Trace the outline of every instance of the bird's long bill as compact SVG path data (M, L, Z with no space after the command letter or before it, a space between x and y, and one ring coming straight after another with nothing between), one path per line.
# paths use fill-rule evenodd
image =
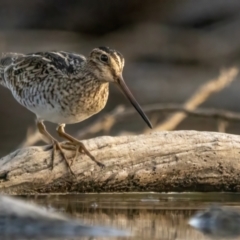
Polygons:
M130 91L125 82L122 76L120 77L119 77L117 82L120 88L126 97L127 97L134 107L138 112L149 127L152 128L151 122L150 121L143 111L142 109Z

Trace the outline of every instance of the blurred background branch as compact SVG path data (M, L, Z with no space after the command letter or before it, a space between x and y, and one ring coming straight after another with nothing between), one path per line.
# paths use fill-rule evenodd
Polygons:
M195 109L204 102L213 94L222 90L223 89L233 81L238 73L238 69L234 68L224 71L222 71L220 75L217 79L211 80L208 82L202 85L183 105L183 107L187 110L193 110ZM175 129L178 124L184 120L187 116L187 114L178 112L166 119L165 121L154 128L156 130L171 130Z

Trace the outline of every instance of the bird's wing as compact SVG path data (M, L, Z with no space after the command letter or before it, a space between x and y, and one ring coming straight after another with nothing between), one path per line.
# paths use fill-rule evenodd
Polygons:
M78 74L81 69L85 63L86 62L86 58L82 55L68 52L60 51L57 52L53 51L51 52L41 52L35 53L35 55L40 56L41 56L45 59L50 60L50 63L54 69L61 72L66 75L69 76Z
M84 56L72 53L60 51L58 52L40 52L29 54L25 54L10 53L5 55L0 61L0 70L2 69L4 72L4 76L6 75L10 77L16 76L20 74L24 75L25 78L30 75L32 77L42 75L40 76L54 75L58 75L70 78L75 75L77 75L83 66L87 59Z

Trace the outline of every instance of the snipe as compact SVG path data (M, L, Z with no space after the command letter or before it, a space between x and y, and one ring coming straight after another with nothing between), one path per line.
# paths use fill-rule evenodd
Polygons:
M8 88L19 103L37 115L37 126L39 130L53 145L52 165L56 150L60 151L69 168L72 173L71 164L64 153L64 149L68 149L76 151L75 159L79 152L86 154L100 166L105 166L95 159L81 142L64 131L65 124L71 124L80 122L101 111L105 106L108 98L109 90L109 83L113 83L119 86L122 91L132 104L150 128L152 127L150 122L135 99L126 85L122 76L124 61L122 54L115 50L105 47L99 47L92 50L89 56L86 58L82 55L62 51L56 52L40 52L29 54L8 53L0 61L0 73L1 75L0 84ZM49 121L58 124L57 131L61 137L68 140L68 144L59 143L45 128L44 121Z

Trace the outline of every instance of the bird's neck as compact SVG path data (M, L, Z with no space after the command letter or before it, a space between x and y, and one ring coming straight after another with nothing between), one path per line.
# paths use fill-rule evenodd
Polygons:
M101 94L101 92L106 91L108 91L109 87L109 83L101 80L95 75L93 71L89 71L88 69L85 69L83 76L82 75L80 82L81 80L81 85L87 90L88 88L91 92L95 92L97 94Z
M105 107L108 98L109 92L109 84L110 83L101 81L96 78L91 78L91 80L89 81L85 81L83 84L84 91L85 92L81 91L80 95L83 95L84 98L87 99L89 107L90 105L91 107L91 111L94 112L98 112Z

